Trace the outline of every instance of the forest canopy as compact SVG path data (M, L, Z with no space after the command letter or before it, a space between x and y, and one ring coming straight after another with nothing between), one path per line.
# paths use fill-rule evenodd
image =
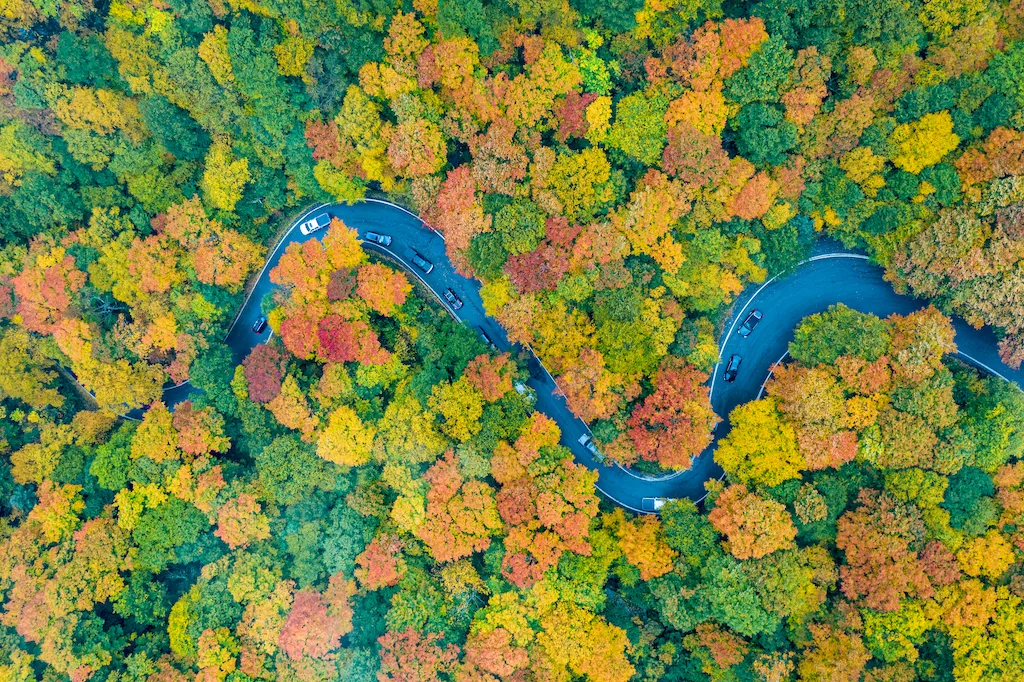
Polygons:
M1001 358L1017 368L1024 360L1024 1L1018 0L405 0L7 1L0 14L0 681L143 682L285 680L496 682L1019 680L1024 676L1023 400L1014 387L958 363L948 314L997 329ZM278 288L259 302L274 336L238 362L223 341L248 288L282 233L308 205L385 197L414 211L441 234L458 273L478 279L485 308L520 346L536 352L609 461L652 473L686 469L717 426L706 381L718 360L718 335L742 289L795 266L826 237L870 255L897 290L930 299L936 307L884 320L840 307L803 320L763 399L738 406L714 456L727 474L702 503L670 501L659 516L633 516L597 497L596 472L574 461L555 423L534 409L526 354L500 353L455 321L391 262L364 253L351 226L336 219L320 238L289 246L268 276ZM168 407L162 388L190 381L191 399Z

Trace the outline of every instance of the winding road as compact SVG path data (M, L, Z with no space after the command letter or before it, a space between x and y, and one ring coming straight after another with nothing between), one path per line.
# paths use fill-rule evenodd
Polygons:
M597 487L609 500L639 513L643 498L651 497L703 499L705 480L722 475L712 456L717 441L729 433L728 413L738 405L757 398L774 364L784 358L795 327L801 319L837 303L883 317L893 313L905 314L926 306L928 302L897 294L882 277L882 270L862 255L834 250L829 243L821 243L818 254L784 276L775 278L758 287L749 287L736 303L719 348L722 360L739 353L744 359L735 383L721 381L721 366L716 366L711 382L711 400L714 411L725 419L716 430L714 442L694 459L691 469L654 479L623 468L601 464L577 440L589 431L585 423L572 414L547 370L531 371L530 387L536 392L536 409L553 418L562 431L562 443L572 451L577 461L599 472ZM358 232L361 239L368 230L389 235L394 239L388 249L363 241L364 248L386 256L404 266L410 274L419 278L459 322L483 330L501 352L512 348L500 323L486 315L479 293L481 283L458 275L446 257L443 237L411 212L387 202L369 199L351 206L338 204L315 206L299 216L274 248L224 340L239 364L254 346L269 339L270 328L258 335L250 330L260 313L260 301L274 286L268 277L289 244L322 237L325 231L302 236L298 224L325 211ZM989 328L975 330L960 319L953 318L959 355L968 363L1024 386L1024 370L1011 370L998 358L995 334ZM764 319L747 339L734 333L739 321L754 307L764 313ZM165 390L164 401L169 407L186 399L195 390L188 383ZM410 260L414 250L436 266L427 275L411 267ZM459 311L452 310L439 295L449 287L465 302Z

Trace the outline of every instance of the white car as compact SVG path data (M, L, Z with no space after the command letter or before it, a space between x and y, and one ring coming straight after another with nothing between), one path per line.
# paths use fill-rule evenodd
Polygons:
M660 510L666 503L670 501L670 498L656 497L647 497L642 499L641 507L644 512L654 512Z
M592 438L587 434L583 434L578 438L578 442L586 448L591 454L600 459L603 458L601 454Z
M326 227L330 224L331 220L329 214L324 213L301 224L299 228L301 233L304 235L308 235Z

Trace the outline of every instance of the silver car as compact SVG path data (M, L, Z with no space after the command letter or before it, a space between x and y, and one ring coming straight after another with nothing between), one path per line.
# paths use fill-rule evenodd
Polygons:
M369 231L365 235L366 240L382 246L390 246L392 242L392 236Z
M742 337L748 337L757 325L763 318L763 313L756 309L754 309L745 319L741 326L737 331L737 334Z
M601 458L602 456L595 443L591 437L587 434L583 434L578 438L578 442L586 448L590 453L596 457Z
M458 310L462 308L464 304L453 291L449 288L444 291L443 294L444 299L450 304L453 309Z

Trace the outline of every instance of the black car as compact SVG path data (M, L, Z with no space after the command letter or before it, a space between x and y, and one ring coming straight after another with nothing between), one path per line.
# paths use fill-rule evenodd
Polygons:
M444 298L450 304L453 309L457 310L462 308L464 304L454 293L451 289L446 289L443 294Z
M265 315L261 315L254 323L252 326L252 331L257 334L262 333L265 329L267 325L267 318Z
M373 232L368 232L364 235L366 240L382 246L390 246L392 242L392 238L391 236Z
M723 376L724 381L729 382L733 382L736 378L742 360L741 356L734 354L730 358L724 369Z
M414 265L426 274L429 274L435 266L417 253L413 252L411 259Z
M740 327L737 331L737 334L742 337L746 337L750 335L754 329L763 317L763 313L756 309L754 309L747 316Z

